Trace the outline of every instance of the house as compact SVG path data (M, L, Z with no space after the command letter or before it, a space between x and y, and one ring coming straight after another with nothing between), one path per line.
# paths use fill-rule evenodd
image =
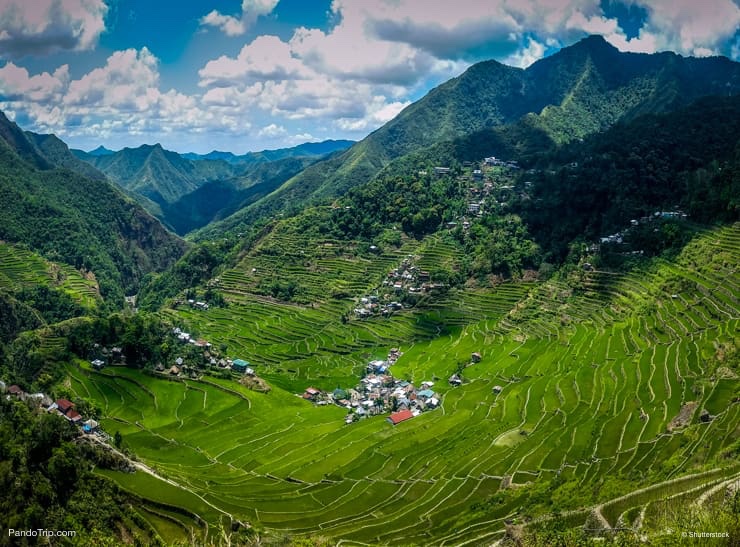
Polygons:
M99 359L94 359L96 360L91 361L91 364L95 370L101 370L105 365L104 361L103 361Z
M474 180L482 180L483 178L483 174L481 170L479 169L475 169L474 171L473 169L472 175Z
M437 177L438 176L446 175L450 173L450 168L448 167L435 167L434 169L434 173Z
M414 417L412 411L408 410L402 410L391 414L387 419L394 426L413 417Z
M75 410L73 409L68 411L65 415L65 416L68 420L69 421L73 423L77 423L81 421L83 417Z
M426 399L431 399L435 394L432 390L428 389L424 389L417 392L417 396Z
M480 204L475 202L472 202L468 204L468 208L467 209L469 213L474 214L478 214L480 211Z
M303 395L303 398L307 400L315 401L321 393L318 389L312 387L308 387L305 391Z
M173 365L169 370L169 374L175 376L179 375L180 373L180 369L177 365Z
M234 359L231 366L232 370L237 371L235 372L245 373L250 364L249 362L242 359Z
M85 433L90 433L94 432L98 429L99 425L98 422L92 419L89 419L82 423L82 428Z
M459 386L462 384L462 380L459 375L455 374L454 374L449 378L448 382L453 386Z
M247 367L249 368L246 368L244 373L248 376L255 376L255 372L254 369Z
M8 394L21 398L25 394L23 390L17 385L11 385L7 390Z
M481 354L478 352L473 352L471 355L471 359L473 363L477 363L481 361Z
M182 357L178 357L175 361L175 364L178 366L182 366L184 362L184 360Z
M71 411L73 411L75 404L68 400L64 399L60 399L55 402L56 407L62 414L67 415Z
M492 390L494 394L498 394L502 392L503 388L499 385L495 385L492 389Z
M162 363L158 363L155 369L158 372L163 372L165 369L163 364Z

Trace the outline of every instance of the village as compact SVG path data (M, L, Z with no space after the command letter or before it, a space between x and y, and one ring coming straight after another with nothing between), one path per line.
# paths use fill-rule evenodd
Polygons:
M300 397L319 406L333 404L349 411L344 422L348 425L371 416L388 414L386 420L394 426L428 411L438 408L441 403L440 395L432 389L436 383L430 380L422 381L417 388L411 381L395 379L390 370L402 354L399 348L391 348L386 358L373 360L366 365L365 374L355 387L348 389L338 388L331 392L325 392L313 387L308 387ZM450 387L458 387L464 383L459 373L453 373L448 380ZM479 363L482 358L480 353L473 352L468 366ZM503 388L495 385L494 393L499 394Z
M111 437L100 428L100 424L92 418L85 419L77 410L75 403L63 398L58 399L55 401L45 394L40 392L36 393L27 393L22 388L15 384L8 387L5 382L0 381L0 393L5 393L9 401L12 398L29 403L39 409L60 416L72 424L78 427L82 433L95 435L106 441L110 441Z
M457 180L467 184L465 213L444 224L449 231L461 228L465 233L469 230L472 221L483 216L485 211L493 211L498 207L505 207L508 200L518 195L513 184L504 184L510 175L509 170L519 170L518 162L501 160L495 157L488 157L477 163L463 162L464 174L458 175ZM377 316L386 316L412 306L418 296L436 294L447 288L445 284L434 281L429 271L419 268L416 264L418 257L409 254L398 266L389 271L380 285L358 299L353 311L355 317L361 319ZM453 173L450 167L439 166L434 168L433 175L437 177L449 176ZM421 176L427 176L428 172L423 170L416 173ZM526 181L523 187L527 188L532 184ZM370 249L375 250L374 244Z

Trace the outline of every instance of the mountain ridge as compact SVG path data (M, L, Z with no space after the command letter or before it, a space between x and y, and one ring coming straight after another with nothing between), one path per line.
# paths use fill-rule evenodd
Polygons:
M740 64L723 57L695 59L682 57L673 53L643 54L621 52L598 36L591 36L535 63L526 69L510 67L495 61L484 61L471 66L463 74L442 84L402 111L396 117L338 156L311 166L270 195L218 224L210 226L196 234L197 238L213 237L225 231L240 230L259 219L280 212L290 213L297 203L313 203L339 196L352 187L367 182L392 160L440 141L464 136L486 128L504 128L524 124L555 144L567 142L604 129L620 119L628 119L644 113L672 110L703 95L740 92ZM697 72L704 72L704 78L696 78Z

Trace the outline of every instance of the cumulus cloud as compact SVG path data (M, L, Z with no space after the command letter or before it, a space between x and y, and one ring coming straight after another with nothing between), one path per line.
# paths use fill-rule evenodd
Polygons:
M173 89L161 91L157 58L146 48L113 52L104 65L92 70L78 79L70 79L68 65L63 65L54 71L31 75L26 69L9 62L0 69L0 108L22 113L24 119L29 121L33 130L43 132L53 132L63 136L89 135L104 139L114 135L166 134L181 131L196 133L208 130L239 130L249 125L247 121L222 107L204 108L198 97L183 94Z
M278 125L274 123L272 123L258 130L258 136L262 137L273 138L281 137L287 134L286 129L282 126Z
M65 63L51 74L47 72L31 76L25 68L16 66L13 62L9 62L0 69L0 95L7 100L28 100L36 102L42 102L60 98L61 92L69 80L69 67Z
M689 0L630 0L646 9L648 16L637 37L626 41L613 40L614 45L624 50L649 52L669 50L688 55L701 56L716 55L722 53L722 46L737 35L740 24L740 7L734 0L707 0L700 2ZM727 53L737 58L736 54L731 49Z
M296 78L306 74L306 70L302 62L294 56L289 45L275 36L263 35L243 47L236 58L222 56L207 63L199 72L201 86L226 85L237 82L268 80L282 80L290 78Z
M216 27L229 36L237 36L245 33L248 28L255 22L258 17L270 14L278 4L279 0L243 0L241 7L241 13L238 17L222 14L216 10L210 12L200 20L201 25Z
M13 58L31 54L45 54L59 49L76 50L90 49L96 44L99 36L105 29L104 19L108 8L102 0L7 0L0 0L0 57Z

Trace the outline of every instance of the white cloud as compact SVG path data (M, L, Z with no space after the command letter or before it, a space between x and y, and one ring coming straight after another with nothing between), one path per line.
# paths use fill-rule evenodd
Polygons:
M83 50L92 48L97 42L99 36L105 29L104 19L108 8L102 0L0 0L0 56L13 58L29 54L43 54L60 49Z
M534 39L530 39L527 47L520 49L503 60L504 64L521 68L525 68L543 57L545 50L545 45Z
M245 33L248 28L254 23L259 16L269 15L277 5L280 0L243 0L241 8L241 13L238 17L222 14L215 9L200 19L201 25L217 27L228 36L237 36Z
M274 123L272 123L258 130L258 136L262 137L273 138L281 137L287 134L286 129L282 126L278 125Z
M275 36L263 35L243 47L236 58L222 56L207 63L199 72L201 86L226 85L237 82L268 80L280 80L305 76L307 71L302 62L293 55L289 45Z
M60 67L52 74L45 72L31 77L25 68L17 66L12 62L8 62L4 67L0 68L0 93L6 100L23 99L34 101L47 101L59 97L60 93L69 80L69 67L65 64Z
M669 50L688 55L703 56L719 54L722 45L733 38L740 27L740 7L732 0L704 0L700 2L693 0L642 0L632 2L646 8L648 15L647 20L637 37L627 43L627 48L634 42L639 50L648 52Z

